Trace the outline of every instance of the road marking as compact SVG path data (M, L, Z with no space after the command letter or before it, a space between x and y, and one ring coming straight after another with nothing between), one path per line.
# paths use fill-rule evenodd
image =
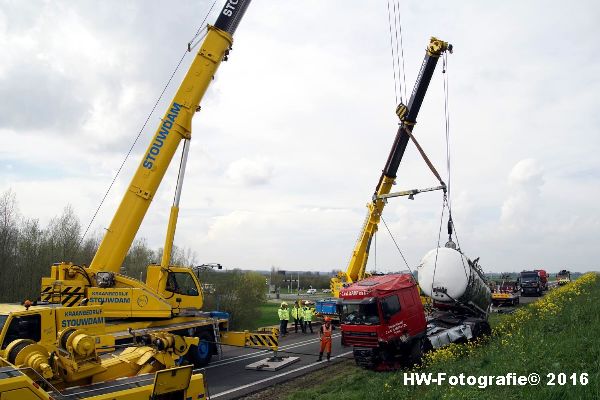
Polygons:
M244 348L246 349L255 350L259 350L249 355L248 354L244 354L236 356L222 360L218 360L217 362L210 364L216 366L230 363L230 361L238 359L241 360L249 358L252 358L263 355L268 354L272 351L270 350L263 350L252 348ZM306 340L289 344L284 346L280 346L278 350L283 350L296 347L314 342L316 340L319 338L314 338Z
M319 340L318 337L312 337L314 338L304 340L297 342L292 343L279 347L279 350L283 350L291 347L288 346L294 346L302 344L308 344ZM258 350L251 354L267 354L271 352L271 350L266 350L250 347L238 347L239 349L252 350ZM214 363L215 365L219 365L219 363L225 362L230 360L244 358L250 356L247 354L243 354L238 356L234 356L223 360L219 360ZM334 337L340 336L334 334ZM228 347L226 344L222 346Z
M263 383L267 382L274 379L288 375L298 371L313 367L318 364L327 363L327 360L322 361L306 365L289 371L256 381L253 383L244 385L212 395L208 398L211 399L226 395L241 390ZM346 356L353 353L351 351L335 356L331 358L334 359Z
M214 363L211 363L207 366L203 369L208 369L217 367L221 366L262 356L269 354L272 351L266 350L248 355L244 355L233 357L229 359L218 361ZM315 343L320 339L315 338L301 342L295 343L280 347L279 350L286 350L304 346L305 344ZM331 337L335 338L340 336L340 334L335 334Z

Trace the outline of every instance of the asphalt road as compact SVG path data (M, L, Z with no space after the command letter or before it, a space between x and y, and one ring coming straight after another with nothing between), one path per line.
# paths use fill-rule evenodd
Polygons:
M521 305L528 304L536 301L540 299L542 297L532 296L520 296L520 297L519 301ZM498 312L509 312L516 309L516 307L507 305L501 305L499 306L495 306L493 309ZM548 291L544 291L542 296L544 296L547 292ZM549 289L552 290L552 287Z
M520 304L528 304L536 301L540 299L542 297L532 296L521 296L519 302L520 300ZM544 295L548 292L543 292L543 296Z
M299 357L299 361L289 365L275 372L246 370L246 365L268 358L272 355L271 351L223 346L223 354L221 359L215 359L205 368L204 375L209 391L210 399L228 400L242 397L280 383L328 366L352 357L351 348L341 347L339 327L333 334L332 361L317 362L319 349L318 324L313 334L292 333L280 339L279 356L286 356ZM539 296L523 297L519 298L521 304L527 304L539 300ZM499 308L505 312L515 308L513 307L503 307Z
M352 356L351 348L345 348L341 346L339 329L333 332L332 358L330 362L324 361L318 362L319 342L317 331L318 326L314 334L291 333L287 336L280 339L278 355L299 357L299 361L289 365L275 372L246 370L246 365L271 357L272 352L262 350L227 347L223 346L223 356L221 360L213 358L210 364L205 368L204 375L208 387L210 398L219 400L234 399L291 379L335 363Z

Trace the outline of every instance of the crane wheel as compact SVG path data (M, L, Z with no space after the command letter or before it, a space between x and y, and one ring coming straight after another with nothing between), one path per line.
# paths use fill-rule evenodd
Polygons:
M198 345L191 345L186 356L187 360L194 365L195 368L203 367L209 364L212 358L214 346L214 339L211 333L207 331L203 331L198 334L199 341Z

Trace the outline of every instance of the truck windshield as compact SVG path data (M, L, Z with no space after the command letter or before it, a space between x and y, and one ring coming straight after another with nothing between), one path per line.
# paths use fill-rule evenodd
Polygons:
M538 275L535 273L531 273L527 274L522 274L521 277L522 281L534 281L538 279Z
M344 303L342 309L342 323L354 325L375 325L380 323L377 305L377 302L363 304L357 303Z
M0 315L0 332L1 332L3 328L8 317L8 315Z

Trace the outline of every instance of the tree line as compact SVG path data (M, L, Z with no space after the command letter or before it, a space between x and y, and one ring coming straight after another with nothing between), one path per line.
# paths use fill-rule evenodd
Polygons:
M25 217L19 211L15 193L10 190L0 194L0 302L11 303L37 299L40 293L41 277L49 275L50 267L53 263L65 261L80 265L90 265L102 237L96 232L82 240L82 224L71 206L66 206L61 214L51 219L47 226L42 226L38 219ZM205 293L205 302L204 309L225 311L231 314L231 327L242 327L254 318L258 318L258 308L265 300L265 277L257 273L234 270L223 272L206 271L200 278L203 284L209 284L214 290ZM160 262L163 249L154 250L149 247L144 238L134 241L122 265L121 273L145 281L146 267L150 264ZM171 261L172 265L191 266L196 264L196 256L193 250L174 246Z
M39 296L40 286L42 276L48 276L51 264L64 261L80 265L90 265L101 239L99 234L95 233L82 240L82 224L71 206L66 206L61 214L51 219L46 226L42 226L38 219L25 217L19 211L15 193L9 190L0 195L0 302L20 302L26 299L35 299ZM154 250L148 247L145 238L135 240L122 265L121 272L130 276L144 280L147 265L161 261L162 249ZM195 254L190 250L174 247L172 259L173 264L189 266L195 262Z

